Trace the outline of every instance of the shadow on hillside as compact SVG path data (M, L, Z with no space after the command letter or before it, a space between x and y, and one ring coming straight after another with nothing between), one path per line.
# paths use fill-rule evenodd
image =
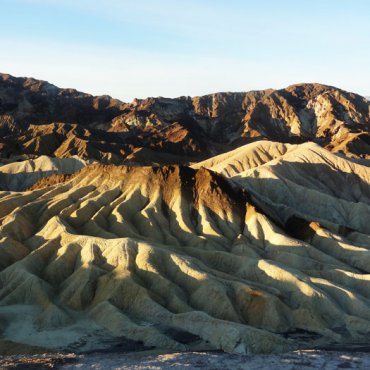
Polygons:
M284 223L278 216L280 208L271 203L267 204L261 190L270 188L283 195L289 188L281 188L280 184L286 185L285 180L263 179L247 179L247 191L232 187L221 176L217 175L221 180L206 189L199 188L192 176L181 178L180 200L176 205L166 198L161 187L160 202L154 202L151 196L145 197L138 190L120 206L119 216L111 213L115 207L110 207L110 213L106 217L107 225L98 225L112 234L111 222L121 232L116 239L129 237L131 255L122 253L128 259L120 261L117 266L109 260L98 243L102 242L101 238L91 241L91 261L82 265L80 245L72 259L66 264L61 280L55 281L48 279L46 269L54 259L63 258L58 252L58 242L54 243L52 251L47 253L46 246L49 241L38 235L39 247L23 259L34 258L36 262L28 265L37 267L34 274L52 286L48 296L51 301L58 305L63 306L60 295L61 287L65 289L73 283L71 276L78 277L78 272L100 271L97 277L84 278L80 280L81 289L85 287L91 292L85 295L81 310L86 314L92 306L101 302L96 295L100 283L100 290L111 279L115 289L114 297L107 296L106 300L138 324L145 319L142 313L136 314L118 303L128 294L125 283L129 278L136 284L139 294L141 287L145 290L153 304L166 309L169 315L182 313L169 304L168 295L175 294L169 289L174 283L178 295L188 306L191 311L205 310L210 316L217 317L211 306L206 309L191 298L194 293L191 286L206 286L211 279L226 285L224 302L229 301L236 307L236 296L231 287L235 281L265 293L273 289L273 284L265 288L256 276L256 281L249 281L214 264L211 254L229 254L234 258L253 258L231 254L231 250L234 244L243 233L246 226L245 221L248 203L254 205L271 219L276 220L288 235L305 239L305 235L293 234L292 227L306 228L308 222L317 221L314 217L308 217L299 224L299 214L292 213ZM283 164L277 170L282 175L288 177L293 174L305 180L306 188L325 195L329 199L337 197L338 192L349 199L357 199L352 193L354 182L359 181L358 176L328 171L328 166L294 163L294 171ZM148 258L148 269L139 268L136 260L139 242L148 242L153 250L157 249L161 253L151 253ZM175 260L167 261L168 253L179 255L186 263L199 269L207 278L201 283L186 270L180 268ZM256 239L250 234L241 241L247 249L255 245L254 251L261 260L266 258L265 241ZM160 324L160 319L150 316L151 324L174 339L177 334L181 338L189 335L177 328ZM93 216L84 225L67 228L72 235L92 236L99 237L99 234L88 234L84 231ZM222 204L232 210L233 219L227 219L220 209L216 212L215 204ZM283 303L289 305L291 301L291 294L281 292L275 296ZM159 277L168 280L168 290L161 290L155 286ZM249 324L245 317L240 311L236 311L236 318L227 320ZM295 270L287 259L283 267L299 277L303 274ZM210 259L197 257L197 250L210 252ZM126 276L114 271L124 267L127 262ZM36 263L42 256L45 268L38 268ZM305 198L304 188L302 183L298 193ZM128 232L124 222L129 223L133 232ZM330 192L333 185L349 189L336 189ZM289 245L279 245L279 249L290 249ZM68 227L68 216L61 216L64 221ZM150 269L151 263L160 273ZM365 184L359 184L360 190L365 189ZM190 335L189 342L198 340ZM258 301L259 294L255 293L254 300ZM217 289L213 288L212 294L218 294ZM167 269L170 262L171 274ZM46 225L38 225L40 230ZM272 283L274 278L268 277ZM210 300L215 298L210 294ZM74 203L81 203L80 199ZM118 243L116 248L122 247Z

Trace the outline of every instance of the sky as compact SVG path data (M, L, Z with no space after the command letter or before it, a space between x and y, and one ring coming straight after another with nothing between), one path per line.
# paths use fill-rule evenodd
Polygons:
M245 91L269 88L283 88L295 83L317 82L335 86L364 95L370 95L370 0L151 0L0 0L0 72L46 80L60 87L70 87L96 95L107 94L124 101L151 96L176 97L186 95L194 96L223 91Z

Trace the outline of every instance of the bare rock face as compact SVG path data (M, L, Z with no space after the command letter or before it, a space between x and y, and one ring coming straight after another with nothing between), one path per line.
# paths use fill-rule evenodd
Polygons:
M162 164L195 162L253 141L264 139L289 143L313 141L333 152L338 152L357 158L368 158L370 153L369 124L370 103L366 98L333 87L317 84L299 84L280 90L269 90L240 93L218 93L199 97L161 98L151 98L124 103L106 96L96 97L70 89L60 89L46 82L23 78L17 78L2 74L0 78L0 131L6 139L0 146L2 156L13 156L25 152L37 155L69 156L78 154L84 158L92 158L108 163L127 163L127 157L143 148L161 154ZM47 143L40 133L49 131Z
M368 343L370 328L370 227L369 102L364 98L332 87L315 84L294 85L286 89L239 93L219 93L200 97L150 98L126 104L107 97L95 97L69 89L60 89L43 81L0 75L0 343L6 344L6 353L23 350L94 350L117 343L174 350L221 350L233 353L279 352L299 348Z
M124 107L123 103L108 96L95 97L91 95L79 92L74 89L61 89L47 82L38 80L31 78L18 78L5 74L0 74L0 114L9 114L13 116L14 120L20 124L46 124L55 121L85 125L92 125L109 121L121 111Z

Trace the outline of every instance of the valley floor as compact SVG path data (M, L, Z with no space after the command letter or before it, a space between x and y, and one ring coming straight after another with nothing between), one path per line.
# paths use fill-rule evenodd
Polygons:
M125 354L119 353L94 353L86 355L45 355L0 357L0 369L48 369L52 368L61 369L117 369L154 370L159 369L163 370L170 369L210 369L214 370L233 369L237 370L248 369L272 369L277 370L282 369L286 370L293 369L370 369L370 354L363 352L329 351L315 351L297 351L276 355L239 355L216 352L160 353L152 351Z

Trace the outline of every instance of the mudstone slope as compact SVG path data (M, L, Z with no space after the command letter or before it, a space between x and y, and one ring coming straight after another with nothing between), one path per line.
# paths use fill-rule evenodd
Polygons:
M45 82L2 75L0 86L2 145L0 168L0 341L9 348L46 348L56 350L89 350L120 343L136 343L144 346L177 350L219 349L233 353L278 352L299 348L318 348L337 344L368 343L370 331L370 172L368 153L369 104L362 97L327 86L306 83L278 91L272 90L248 93L221 93L203 97L170 99L151 98L126 104L108 97L94 97L71 90L59 89Z

